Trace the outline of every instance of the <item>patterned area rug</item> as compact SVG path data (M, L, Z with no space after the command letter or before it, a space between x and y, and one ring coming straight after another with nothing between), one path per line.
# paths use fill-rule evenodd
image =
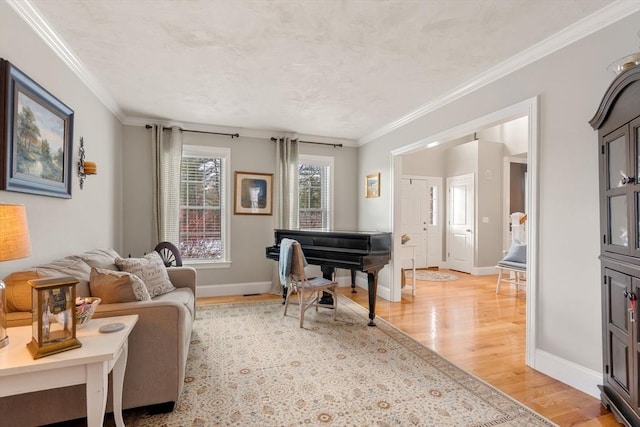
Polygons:
M198 308L189 357L184 391L174 411L168 414L150 415L138 410L125 411L126 426L281 426L304 425L367 426L549 426L553 424L482 381L458 368L381 319L376 319L377 327L367 327L367 312L357 304L340 295L337 321L333 321L331 310L309 311L305 318L305 329L299 328L296 307L284 318L280 301L228 304Z
M455 274L444 272L428 270L416 270L416 279L426 281L453 281L458 279L458 276ZM405 277L409 278L413 277L413 270L405 270Z

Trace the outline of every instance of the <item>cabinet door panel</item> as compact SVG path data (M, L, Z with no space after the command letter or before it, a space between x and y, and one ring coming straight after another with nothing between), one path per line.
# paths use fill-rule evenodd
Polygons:
M630 358L628 340L623 336L619 336L614 333L610 333L611 370L610 375L610 381L612 381L629 397L630 395L629 376Z
M640 161L639 157L640 153L640 119L636 119L630 123L630 136L632 140L631 146L632 150L630 157L633 163L633 180L631 184L629 184L633 189L634 206L630 213L632 219L631 224L632 230L629 230L630 234L628 234L634 238L629 243L633 251L633 256L640 257Z
M640 413L640 398L639 394L640 388L640 375L638 375L640 367L640 342L640 328L638 314L639 316L640 310L638 304L638 298L640 298L640 278L634 277L632 278L631 289L632 293L630 297L636 299L635 303L629 302L628 310L634 305L633 316L633 320L630 320L630 328L632 332L631 341L633 346L632 349L632 353L633 359L630 366L633 366L633 370L629 373L632 380L630 393L632 397L632 405L636 411Z
M603 285L604 314L605 341L605 377L608 384L613 387L631 403L631 390L632 385L630 373L633 366L634 366L628 308L628 296L632 286L632 280L631 276L606 268L604 269L605 277Z
M608 162L607 185L607 190L614 188L619 188L624 186L622 179L628 177L628 155L629 157L626 135L623 134L614 138L614 139L605 143Z
M635 146L630 145L629 131L630 127L626 125L601 138L601 160L600 165L602 198L601 203L601 230L603 234L602 246L604 251L621 254L629 255L637 250L637 243L636 228L635 220L631 220L636 208L634 186L636 175L636 162L631 160L631 153L635 151Z
M607 316L610 327L614 327L620 332L629 336L629 318L627 310L628 302L625 293L630 289L630 277L615 271L607 270L607 275L609 280L607 296L608 304Z
M628 230L628 216L627 195L625 194L609 197L608 198L609 213L610 221L610 226L608 233L610 237L609 242L612 245L619 246L627 248L629 235Z

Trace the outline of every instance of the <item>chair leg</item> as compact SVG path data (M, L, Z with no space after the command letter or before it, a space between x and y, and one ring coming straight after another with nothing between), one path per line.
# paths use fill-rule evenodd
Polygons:
M292 292L293 286L290 284L287 288L287 292L285 300L285 304L283 316L286 316L289 303L289 299Z
M503 270L501 269L499 269L499 273L496 286L496 293L499 293L500 285L501 283Z
M307 301L305 298L304 292L304 288L300 290L299 291L299 302L300 300L299 309L299 327L303 329L304 317L307 307Z
M336 291L336 288L334 288L333 296L334 302L333 306L334 312L334 321L338 320L337 319L338 303L338 295Z

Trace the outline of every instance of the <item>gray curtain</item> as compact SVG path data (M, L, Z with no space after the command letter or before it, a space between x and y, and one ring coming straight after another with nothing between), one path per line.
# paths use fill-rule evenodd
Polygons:
M180 180L182 152L182 133L179 127L174 126L165 135L163 125L152 125L153 174L153 210L154 238L156 242L168 241L177 245L179 241L180 201Z
M298 212L299 208L298 199L298 140L285 137L276 139L276 159L277 165L276 188L276 213L275 222L276 228L289 229L294 229L298 227ZM282 291L282 287L280 283L277 264L273 270L271 292L279 295Z

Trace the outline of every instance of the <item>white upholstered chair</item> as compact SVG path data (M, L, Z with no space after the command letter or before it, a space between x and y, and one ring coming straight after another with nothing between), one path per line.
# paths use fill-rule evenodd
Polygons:
M509 250L503 259L497 263L496 268L498 269L499 273L496 286L496 293L499 293L500 286L502 282L514 284L517 292L520 287L526 287L526 273L527 269L526 262L526 251L527 245L518 241L513 241ZM506 272L509 277L502 277Z
M318 312L318 307L333 308L334 312L334 320L336 320L338 297L336 290L337 284L335 281L322 278L323 277L307 279L304 268L305 260L301 246L298 242L294 242L292 246L290 278L287 285L287 292L284 310L285 317L293 293L296 293L299 306L299 325L303 329L304 317L307 308L315 307ZM331 294L333 298L333 305L319 304L323 291Z

